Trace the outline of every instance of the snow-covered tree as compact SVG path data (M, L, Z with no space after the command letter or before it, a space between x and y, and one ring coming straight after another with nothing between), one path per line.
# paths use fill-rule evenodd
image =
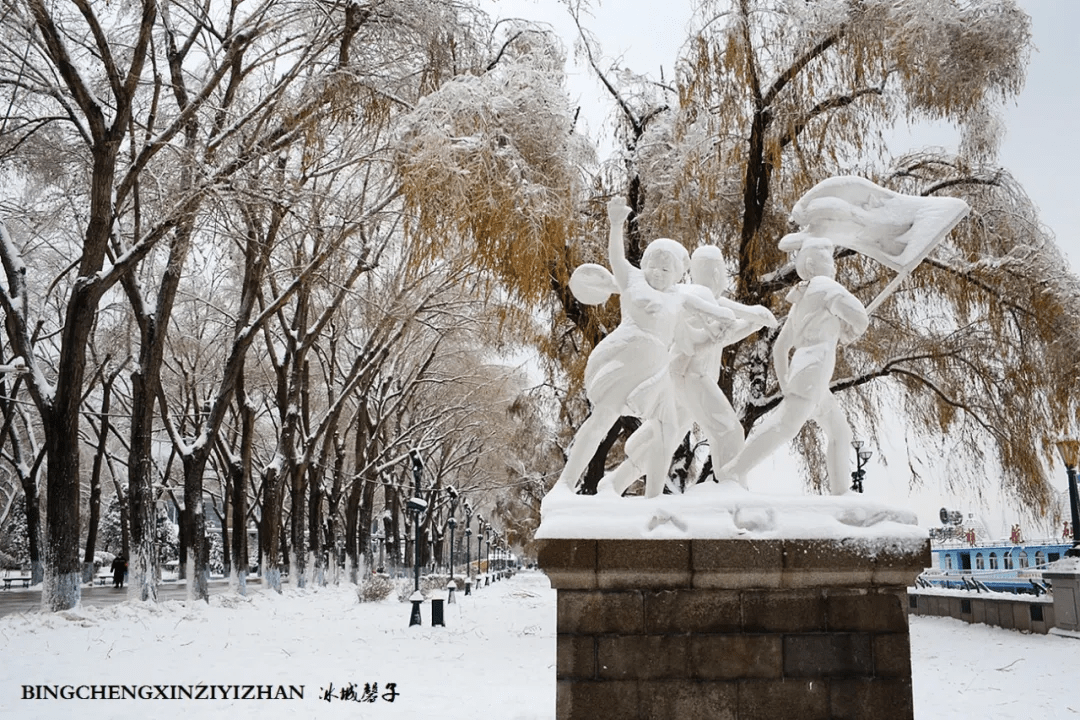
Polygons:
M580 167L592 157L584 138L574 132L575 115L565 91L563 68L565 60L561 44L549 31L510 24L492 37L499 38L473 66L461 68L458 75L422 99L406 119L399 143L398 159L407 206L416 215L408 230L420 245L417 262L456 256L485 272L488 285L507 294L516 302L534 306L549 302L552 279L566 281L575 263L566 242L576 234L583 182Z
M0 567L9 568L24 566L30 564L31 560L25 496L20 495L12 498L4 517L0 519Z
M737 301L768 306L781 315L787 290L798 281L792 265L775 244L788 231L787 214L801 194L826 176L853 172L908 194L961 196L973 211L893 299L876 311L869 333L844 351L832 387L841 393L858 428L872 438L901 423L932 448L944 437L950 454L982 475L1000 476L1004 487L1029 507L1045 509L1050 489L1045 472L1053 440L1080 419L1074 354L1080 343L1076 283L1024 190L995 161L999 103L1020 91L1031 46L1029 18L1010 0L980 3L945 0L902 2L871 0L807 3L784 0L706 2L699 8L700 25L679 68L677 109L639 145L638 164L648 203L639 220L648 235L665 234L720 245L732 266ZM774 335L767 333L728 349L721 385L738 400L746 430L779 403L781 394L771 382L757 395L751 368L765 366ZM950 121L964 129L960 153L895 153L886 135L895 122L911 119ZM868 304L891 278L884 268L857 255L840 254L840 280ZM823 465L818 434L805 428L798 443L814 481L820 483Z
M1079 344L1077 285L1024 191L995 160L999 107L1022 88L1031 42L1028 16L1011 0L981 3L958 0L707 0L697 4L695 22L672 83L663 85L602 62L599 50L583 32L583 49L615 103L622 147L597 177L603 193L627 196L632 207L627 255L637 257L650 238L679 237L691 249L701 244L718 244L729 262L736 301L767 306L781 318L788 307L783 297L798 280L793 265L776 244L790 229L787 213L806 190L830 175L857 174L908 194L961 196L973 208L970 215L875 315L869 332L841 354L834 383L858 430L872 437L903 424L917 446L947 452L967 478L1001 476L1003 487L1030 508L1043 509L1050 497L1046 469L1055 438L1075 428L1080 417L1074 361ZM774 332L762 332L727 348L719 383L739 411L747 432L783 397L770 374ZM964 131L959 153L911 153L891 147L890 129L901 120L951 121ZM868 304L892 277L880 265L846 251L838 254L840 280ZM813 484L820 484L824 466L818 433L809 425L796 441ZM584 355L598 338L595 312L580 313L564 300L564 315L575 325ZM606 445L585 479L588 493L603 472ZM578 243L589 261L603 259L586 241ZM566 364L572 378L580 369Z

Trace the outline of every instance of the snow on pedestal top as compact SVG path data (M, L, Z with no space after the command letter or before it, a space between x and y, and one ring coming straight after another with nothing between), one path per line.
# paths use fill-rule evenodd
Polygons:
M661 495L655 498L621 497L608 493L592 496L575 495L567 486L556 486L545 498L542 505L542 522L536 534L537 539L854 539L925 542L929 531L918 526L914 511L889 506L856 493L825 496L789 496L752 493L731 482L721 484L709 483L697 485L684 495Z

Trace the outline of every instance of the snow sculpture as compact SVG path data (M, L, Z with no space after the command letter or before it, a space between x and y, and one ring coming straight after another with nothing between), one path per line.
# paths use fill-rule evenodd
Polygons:
M784 397L777 409L754 431L737 457L722 468L718 476L746 486L746 474L783 444L793 439L807 420L813 418L827 435L827 468L831 493L842 494L847 490L848 448L853 437L845 415L829 388L835 364L837 344L852 342L868 328L868 313L877 307L969 211L965 202L953 198L904 196L857 177L837 177L821 182L798 200L791 216L800 226L800 231L784 237L777 247L796 252L796 270L802 281L786 298L793 305L773 348L774 369ZM833 245L841 245L868 255L898 272L896 277L865 310L857 298L834 280Z
M559 482L572 489L608 431L621 415L628 414L654 421L647 446L651 449L640 461L646 478L646 496L653 497L662 491L671 457L651 448L674 448L678 442L679 414L668 370L669 352L677 323L688 314L698 314L724 329L735 320L732 312L695 293L681 292L676 286L688 269L690 257L684 247L673 240L662 238L651 241L643 254L640 269L633 267L625 257L622 226L630 211L620 199L614 199L608 203L610 274L598 265L581 266L575 273L570 286L580 300L594 304L605 301L611 292L620 292L621 324L595 347L587 362L584 385L594 410L577 432Z
M684 308L676 324L668 371L676 403L678 423L671 431L663 431L660 419L648 418L626 442L627 459L614 471L606 476L597 488L599 492L613 491L620 495L639 477L646 473L648 458L658 456L669 462L679 442L695 421L708 439L714 467L720 467L735 456L742 447L744 438L741 424L732 406L717 384L724 347L749 335L764 326L777 327L776 318L764 307L750 307L725 298L728 281L722 253L716 246L704 246L696 249L691 259L691 284L675 286L678 292L698 296L704 303L712 302L732 313L732 322L721 322L711 316ZM662 445L664 439L671 444Z
M834 279L833 244L821 238L787 236L780 244L780 249L797 250L796 270L803 281L788 294L787 300L793 304L788 317L776 340L773 350L774 369L784 398L774 412L767 416L747 441L740 454L717 473L720 479L732 478L746 488L746 473L780 447L794 438L808 419L814 419L828 437L827 462L832 494L842 494L846 489L848 450L852 436L845 414L832 394L829 386L835 363L837 345L841 342L851 342L862 334L868 326L868 316L862 304Z
M708 438L718 478L747 486L746 474L782 445L793 439L807 420L814 419L827 435L827 470L832 494L846 493L851 432L847 418L830 389L839 344L854 342L868 328L869 316L968 212L966 202L952 198L904 196L857 177L834 177L816 185L796 203L791 216L801 229L781 239L779 248L796 253L795 266L801 282L786 296L792 307L774 345L773 361L783 398L776 410L765 419L745 442L737 415L717 385L723 348L766 326L777 327L776 318L764 307L750 307L725 299L726 270L718 247L699 247L691 261L682 245L666 238L652 241L644 252L640 271L624 258L622 226L630 211L618 198L608 203L610 272L598 264L581 265L571 279L571 291L585 304L599 304L618 292L622 316L620 325L594 348L585 371L585 390L594 410L576 435L558 485L572 489L608 431L621 414L639 417L644 423L626 442L627 461L601 481L598 491L620 495L637 477L646 476L645 497L655 497L663 491L672 455L692 423L697 423ZM865 254L895 271L897 275L867 308L835 279L834 250L838 245ZM693 283L679 284L689 266Z

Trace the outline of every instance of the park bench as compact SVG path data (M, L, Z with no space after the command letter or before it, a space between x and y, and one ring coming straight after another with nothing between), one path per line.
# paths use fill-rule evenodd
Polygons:
M112 582L113 578L111 573L98 573L96 576L96 584L102 586L106 585L107 583Z
M0 578L4 584L3 590L9 590L14 582L21 582L23 588L29 588L32 577L28 576L23 576L21 577L8 577Z

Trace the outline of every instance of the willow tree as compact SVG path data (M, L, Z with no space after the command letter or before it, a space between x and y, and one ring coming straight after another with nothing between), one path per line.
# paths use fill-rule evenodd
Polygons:
M415 257L418 264L464 258L479 274L478 292L501 303L503 320L500 336L507 344L532 346L567 398L578 398L588 350L618 321L617 311L586 308L573 298L567 282L577 264L589 258L601 232L602 203L588 200L588 168L594 164L594 154L584 137L575 131L578 110L571 105L565 89L565 53L560 39L541 27L517 21L502 23L492 31L490 48L416 106L402 133L398 159L412 240L423 249ZM566 424L580 423L579 402L562 402Z
M801 194L831 174L857 174L904 193L962 197L973 212L875 315L869 332L841 354L834 384L860 432L873 435L899 422L924 446L941 443L970 476L1001 474L1004 487L1035 510L1045 508L1051 493L1044 470L1053 440L1079 422L1073 361L1080 339L1075 320L1076 284L1026 193L995 160L999 107L1021 90L1031 46L1030 21L1013 0L974 3L957 0L708 0L701 2L673 84L665 86L601 67L597 47L585 43L586 54L615 101L623 146L588 186L562 85L559 47L542 33L514 26L492 47L490 63L467 69L418 105L402 144L403 191L416 219L412 229L436 257L447 247L464 247L497 287L531 308L547 308L555 331L544 347L575 385L592 345L610 324L612 308L583 311L568 294L564 278L579 261L602 259L595 200L618 193L630 199L629 257L654 236L678 237L689 247L716 243L729 261L737 301L767 306L783 317L786 293L798 280L791 261L775 246L789 230L788 213ZM770 369L773 334L765 332L728 347L719 381L749 430L782 399ZM890 146L892 130L900 121L951 122L963 131L958 152L907 153ZM839 278L867 304L889 281L886 270L859 255L839 253ZM820 483L824 466L817 433L810 426L797 440L812 483ZM586 477L586 488L604 469L601 456ZM559 354L553 336L574 352Z
M486 277L486 289L531 309L549 303L553 286L564 285L578 258L571 240L581 232L580 206L584 179L579 167L591 154L582 137L574 133L575 113L563 88L565 56L557 38L532 26L508 24L497 36L501 39L419 103L407 119L399 148L398 162L403 192L412 221L408 231L421 249L415 260L420 263L462 256ZM514 332L528 332L529 313L515 319Z
M1028 17L1012 2L838 0L810 3L799 0L710 0L699 7L698 27L680 60L676 87L664 98L671 110L659 112L630 149L635 175L622 182L643 186L644 204L634 222L643 237L672 236L690 245L718 244L728 260L737 301L768 306L780 317L788 310L784 297L798 279L790 260L776 244L791 229L787 216L796 200L818 181L835 174L857 174L909 195L953 195L969 202L973 212L875 315L868 333L842 353L833 383L858 430L873 437L900 422L927 447L940 443L974 475L1001 475L1003 486L1031 508L1046 509L1052 492L1044 471L1054 440L1080 420L1074 364L1080 336L1075 317L1078 286L1024 191L994 159L1001 128L994 111L1022 88L1031 42ZM782 398L769 370L774 333L764 332L728 347L719 381L739 411L747 432ZM898 121L950 121L963 131L959 150L893 155L888 136ZM842 251L837 255L839 279L868 304L891 278L889 271L861 256ZM818 433L809 425L796 441L813 483L819 485L825 470ZM625 124L635 120L633 107L622 103Z

